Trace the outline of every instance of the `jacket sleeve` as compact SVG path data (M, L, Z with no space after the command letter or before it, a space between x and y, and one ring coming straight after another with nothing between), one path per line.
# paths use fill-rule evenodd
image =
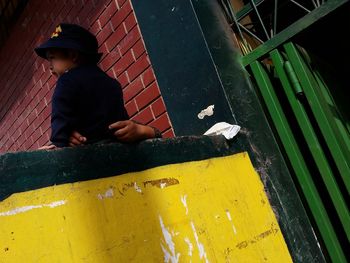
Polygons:
M120 83L116 80L115 81L116 89L117 93L116 95L117 101L116 105L118 105L119 119L122 120L129 120L130 118L125 107L124 102L122 88Z
M77 88L67 76L63 75L58 79L56 86L52 99L51 129L51 137L50 139L53 144L58 147L65 147L69 145L69 138L76 125L77 117L77 111L75 110L77 99Z

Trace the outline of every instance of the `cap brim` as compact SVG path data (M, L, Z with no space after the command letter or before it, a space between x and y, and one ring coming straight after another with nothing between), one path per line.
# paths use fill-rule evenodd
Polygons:
M98 62L101 58L103 54L104 53L97 53L93 52L93 53L82 50L80 46L73 41L63 41L59 40L57 41L54 39L49 39L49 40L42 44L38 47L34 49L37 55L47 60L47 56L46 56L48 49L53 48L71 49L79 51L90 56L96 56L96 61Z

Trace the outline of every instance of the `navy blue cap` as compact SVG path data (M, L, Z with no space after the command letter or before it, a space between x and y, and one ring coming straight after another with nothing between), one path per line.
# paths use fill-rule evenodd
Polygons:
M70 24L62 23L57 26L55 30L52 34L50 39L45 42L38 47L34 49L37 54L42 58L46 59L46 53L49 48L56 48L71 49L76 50L84 54L91 56L95 56L97 63L102 56L102 53L98 53L98 42L95 36L90 32L84 28L80 26L75 24Z

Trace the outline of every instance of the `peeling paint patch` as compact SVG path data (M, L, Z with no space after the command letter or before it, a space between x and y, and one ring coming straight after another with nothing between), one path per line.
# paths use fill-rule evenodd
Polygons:
M35 209L46 207L54 208L55 207L60 206L65 204L67 202L64 200L59 200L61 201L56 201L48 204L36 205L27 206L19 207L16 208L5 212L1 212L0 215L1 216L9 216L14 215L19 213L23 213L30 210Z
M234 234L237 234L237 232L232 220L231 215L229 211L230 210L226 210L226 214L230 222L231 222Z
M98 199L103 200L101 199L110 198L114 196L114 194L113 190L114 189L110 188L103 194L99 194L97 195Z
M199 242L199 238L193 222L191 220L191 225L194 235L197 245L199 251L200 259L204 258L206 263L208 263L209 262L207 258L207 257L203 244Z
M201 112L196 116L200 119L202 119L206 116L212 116L214 113L214 108L215 106L213 105L208 106L206 109L201 110Z
M186 216L188 213L187 199L187 195L183 195L185 196L181 196L181 201L183 204L186 210Z
M138 186L136 182L134 182L134 187L137 192L142 193L142 189Z
M175 232L173 231L171 232L172 236L177 236L181 233L178 232Z
M193 248L193 246L188 237L187 237L184 239L187 244L189 248L188 251L188 255L191 256L192 256Z
M179 262L180 253L176 253L175 249L175 245L172 239L172 237L170 233L164 224L161 216L159 214L159 219L164 239L163 243L165 243L164 246L162 243L160 244L164 254L164 262L173 262L171 263ZM167 248L165 246L166 243Z
M137 182L132 182L128 183L124 183L121 188L119 187L118 186L118 191L123 197L125 192L126 193L130 188L135 188L135 183Z
M174 185L179 184L179 180L175 178L162 178L162 179L147 181L143 182L144 187L146 187L148 185L155 186L162 189L166 187Z

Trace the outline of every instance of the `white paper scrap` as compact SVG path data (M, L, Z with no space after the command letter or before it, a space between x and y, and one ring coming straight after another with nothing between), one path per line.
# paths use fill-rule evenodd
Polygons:
M215 106L213 105L208 106L206 109L200 111L202 112L198 113L197 117L200 119L202 119L206 116L212 116L214 113L214 108Z
M241 127L237 125L232 125L228 123L224 122L219 122L214 125L207 131L203 134L206 135L210 136L213 135L222 135L228 140L229 140L236 136L240 130Z

